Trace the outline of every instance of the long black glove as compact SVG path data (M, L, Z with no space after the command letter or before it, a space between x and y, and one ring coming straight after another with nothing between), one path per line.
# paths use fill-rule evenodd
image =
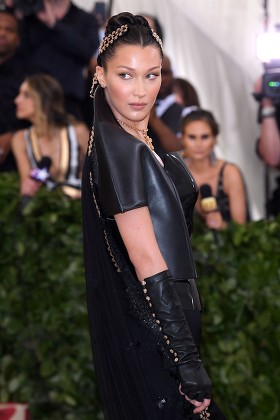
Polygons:
M201 361L182 308L170 271L166 270L145 279L143 285L147 300L151 303L154 312L166 337L168 343L170 342L171 353L174 351L174 360L177 367L177 371L180 379L182 392L189 398L201 402L206 398L210 398L211 392L211 381Z

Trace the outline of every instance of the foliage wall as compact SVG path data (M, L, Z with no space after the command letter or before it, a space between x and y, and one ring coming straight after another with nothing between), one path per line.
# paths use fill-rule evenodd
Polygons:
M102 416L92 362L87 320L83 263L80 201L71 201L59 193L42 190L32 199L23 212L19 213L18 185L16 176L1 174L0 183L0 401L29 402L34 419L100 420ZM279 401L280 375L279 355L280 351L280 224L278 220L254 222L245 226L230 226L225 232L219 233L219 246L213 239L212 232L204 231L200 223L196 223L193 244L199 277L198 283L204 306L203 323L203 357L214 384L214 395L230 420L265 419L278 419L280 415Z

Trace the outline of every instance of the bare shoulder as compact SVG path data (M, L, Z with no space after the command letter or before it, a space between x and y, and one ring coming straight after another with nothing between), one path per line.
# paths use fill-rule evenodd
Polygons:
M240 176L241 174L241 170L237 164L229 162L228 161L225 167L225 171L224 169L225 176Z
M13 139L17 140L18 141L22 141L23 138L24 140L24 134L25 130L20 130L16 131L13 135Z
M85 124L81 122L78 122L73 125L73 126L76 133L78 144L80 145L82 153L85 154L87 149L88 142L89 136L89 129L86 124Z
M86 124L85 124L82 122L76 122L78 123L74 123L73 126L76 132L77 136L86 137L84 136L88 137L89 135L89 129Z
M15 132L12 137L12 147L14 147L16 146L17 148L22 147L20 148L25 147L24 136L25 130L19 130Z
M234 185L237 184L243 183L243 177L242 172L238 165L237 164L228 162L224 170L224 184L226 189L229 188Z

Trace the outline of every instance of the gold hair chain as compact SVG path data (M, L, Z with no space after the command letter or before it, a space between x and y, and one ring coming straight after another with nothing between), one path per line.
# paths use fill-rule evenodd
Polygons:
M117 119L117 120L120 124L137 132L141 132L143 136L148 147L153 151L154 151L154 147L152 143L152 139L148 136L147 131L148 133L148 129L141 129L134 126L132 126L128 124L121 120Z
M163 44L161 39L157 33L151 28L151 31L153 36L156 40L160 46L163 53Z
M209 420L210 418L210 413L208 411L208 407L206 407L202 412L201 414L200 412L200 419L205 420Z
M99 54L102 54L109 46L111 44L121 36L125 33L126 33L128 29L128 25L126 24L125 24L117 28L116 30L104 37L100 45L99 50Z

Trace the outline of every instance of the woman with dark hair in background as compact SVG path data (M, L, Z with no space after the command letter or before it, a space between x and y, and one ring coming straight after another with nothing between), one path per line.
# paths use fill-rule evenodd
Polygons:
M121 13L109 19L99 50L98 61L92 92L94 96L94 122L84 167L82 197L83 211L85 270L86 277L88 310L93 353L97 379L101 394L105 418L115 420L154 420L207 419L211 395L211 382L202 364L199 353L201 307L195 281L196 273L190 243L188 225L191 230L191 217L198 190L179 155L167 155L164 163L154 151L152 141L146 132L150 113L161 84L162 42L142 16L125 13ZM178 176L184 187L180 199L172 180Z
M49 170L50 178L46 180L47 187L51 189L59 187L70 197L77 198L81 197L81 173L88 140L88 130L85 124L78 122L66 112L64 108L62 88L58 82L49 75L37 74L26 78L20 87L19 93L15 100L17 118L29 121L32 125L28 129L17 131L12 140L12 149L15 156L20 177L20 195L33 197L43 183L30 178L31 171L40 166L41 159L48 157L50 165Z
M192 84L187 80L182 78L174 78L173 83L173 92L175 93L176 97L176 101L183 106L188 108L191 107L200 107L200 104L198 94L196 90Z
M250 219L245 185L243 177L238 165L216 158L214 150L219 132L219 126L212 113L205 110L198 109L186 115L182 122L182 135L183 155L187 165L194 177L199 187L205 184L209 186L217 202L217 207L215 211L205 212L201 206L201 202L199 199L196 206L199 213L204 218L209 228L216 229L222 229L231 221L243 224Z

